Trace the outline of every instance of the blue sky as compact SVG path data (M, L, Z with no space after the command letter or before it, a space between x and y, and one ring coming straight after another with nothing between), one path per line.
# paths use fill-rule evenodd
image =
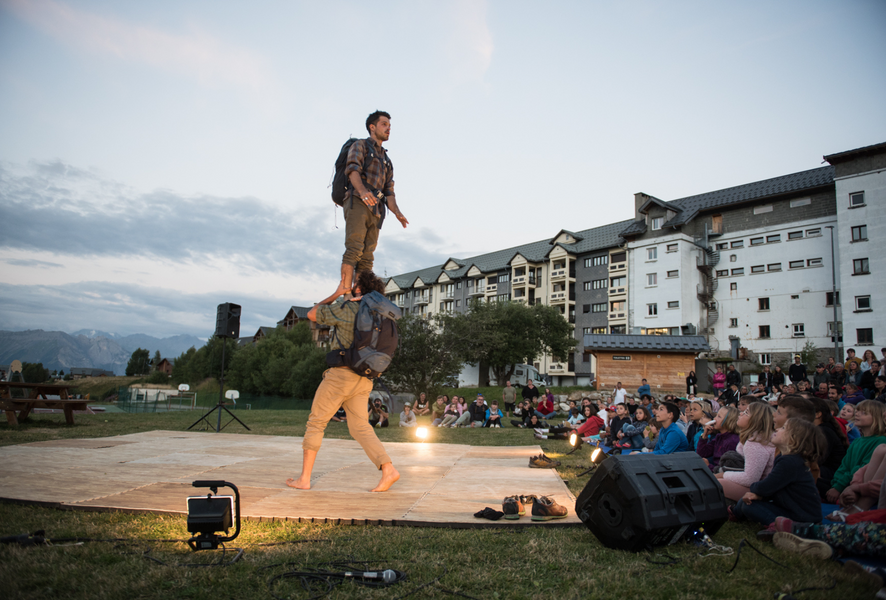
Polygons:
M342 216L332 208L328 187L337 150L350 135L363 136L365 115L378 108L393 114L389 153L394 162L398 202L411 223L405 230L392 220L383 228L375 270L390 275L553 236L561 229L583 229L632 217L635 191L672 199L817 167L823 155L886 141L886 2L599 2L439 1L381 2L149 2L0 0L0 329L88 329L167 336L185 332L205 337L213 331L216 304L229 301L243 304L242 332L276 323L292 304L308 306L334 289L343 245Z

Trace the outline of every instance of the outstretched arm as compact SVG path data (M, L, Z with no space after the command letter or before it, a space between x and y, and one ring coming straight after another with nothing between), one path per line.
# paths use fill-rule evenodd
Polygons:
M386 196L387 204L390 209L403 226L403 228L406 228L409 222L399 209L396 200L395 196Z

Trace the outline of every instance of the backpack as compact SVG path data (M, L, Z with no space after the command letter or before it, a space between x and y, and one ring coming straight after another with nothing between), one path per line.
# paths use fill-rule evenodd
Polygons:
M395 322L402 317L401 310L383 295L374 291L361 297L354 323L354 340L350 348L333 350L327 354L327 366L332 367L347 366L360 375L375 380L387 369L398 346L398 330Z
M338 157L335 162L335 171L331 185L332 189L331 195L333 202L339 206L343 206L345 200L348 196L351 188L350 183L345 173L349 151L352 145L356 142L362 141L357 138L350 138L344 144L341 149ZM375 151L371 148L364 155L364 170L365 172L366 163L375 157ZM386 164L388 168L392 167L390 159L385 156ZM382 193L376 191L369 186L370 190L378 196ZM384 198L382 194L380 200Z

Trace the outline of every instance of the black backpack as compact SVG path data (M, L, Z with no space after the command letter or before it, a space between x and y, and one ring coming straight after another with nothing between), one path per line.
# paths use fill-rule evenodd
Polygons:
M383 295L373 290L361 298L354 323L354 340L350 348L334 350L327 354L327 366L332 367L347 366L363 377L374 379L378 378L390 364L398 345L398 333L396 322L402 315L401 310Z
M334 203L342 207L345 200L348 196L351 188L350 183L345 173L349 150L354 143L363 141L357 138L350 138L344 144L341 149L338 157L335 162L335 173L331 184L332 190L331 196ZM376 157L374 149L370 147L364 155L364 172L367 162ZM385 158L388 168L392 167L390 160L386 155ZM366 186L377 196L381 194L369 186ZM380 200L384 198L382 194Z

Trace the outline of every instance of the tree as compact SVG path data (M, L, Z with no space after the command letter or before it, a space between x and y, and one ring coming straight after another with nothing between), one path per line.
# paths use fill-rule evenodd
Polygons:
M51 375L48 369L44 368L43 363L30 363L24 362L22 365L22 369L21 373L25 382L32 383L43 383L49 380Z
M151 364L152 370L156 370L159 364L162 360L161 354L160 354L159 350L156 350L153 358Z
M399 390L417 394L424 392L430 397L435 397L443 387L454 386L463 362L457 338L453 335L453 331L445 326L446 320L438 316L426 320L413 315L407 315L398 321L399 344L389 368L385 371L383 379Z
M145 349L137 348L132 354L126 368L125 372L126 376L130 376L143 375L147 373L149 369L149 361L150 355L149 350Z
M557 308L539 304L530 307L518 302L473 302L468 312L446 318L446 325L458 341L457 346L463 361L489 366L499 384L510 379L517 364L531 363L540 355L547 354L564 361L576 345L572 325L567 322Z

